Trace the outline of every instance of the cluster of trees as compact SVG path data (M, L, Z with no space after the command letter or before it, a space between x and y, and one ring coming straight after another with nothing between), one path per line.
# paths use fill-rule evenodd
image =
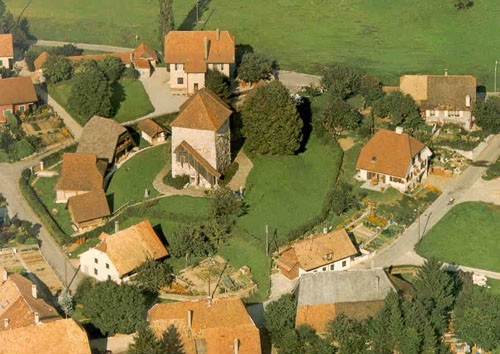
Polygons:
M21 17L16 19L10 11L6 9L4 2L0 0L0 33L11 33L13 36L14 46L23 48L25 44L25 40L31 37L28 21L25 17Z
M6 219L0 222L0 248L4 247L8 243L12 241L22 244L28 243L30 244L39 242L38 241L37 237L39 233L39 227L30 222L26 220L21 220L16 216L11 219L10 220L6 214ZM0 206L2 205L2 201L5 201L4 197L0 194Z
M485 131L492 134L498 134L500 131L500 97L491 97L484 101L479 101L476 106L474 112L475 119L475 123Z
M273 81L271 83L258 87L247 100L244 105L241 112L243 126L242 131L243 135L246 139L246 148L253 152L261 154L288 155L295 154L301 145L303 134L302 130L304 125L303 121L299 114L296 104L292 99L287 88L280 81Z
M328 324L326 334L323 338L316 335L313 329L307 326L295 327L296 301L292 295L286 295L266 307L264 315L267 327L273 343L278 349L278 354L307 353L321 354L334 353L347 354L378 353L448 353L448 349L441 341L442 334L447 330L450 313L455 329L461 338L471 344L478 344L485 350L500 350L500 297L490 294L484 289L472 285L470 278L467 274L461 273L452 277L442 269L442 264L431 258L420 270L413 284L413 293L411 297L402 297L393 292L386 299L384 305L375 317L360 321L340 315Z
M244 214L246 208L244 202L229 189L220 186L211 193L211 208L210 217L206 220L200 223L194 224L188 224L181 227L173 234L170 240L170 249L173 256L177 258L185 257L187 263L192 256L205 256L215 253L219 245L227 241L235 224L238 217Z

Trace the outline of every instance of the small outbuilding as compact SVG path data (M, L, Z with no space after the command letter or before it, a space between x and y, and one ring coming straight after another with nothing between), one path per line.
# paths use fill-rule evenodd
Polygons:
M73 223L78 231L99 226L104 224L107 217L109 217L111 214L105 193L102 189L97 189L84 194L74 196L68 199L68 203L67 206Z
M148 118L143 120L138 123L138 127L141 132L141 137L149 143L149 144L154 145L161 143L165 141L167 136L167 130L152 120Z

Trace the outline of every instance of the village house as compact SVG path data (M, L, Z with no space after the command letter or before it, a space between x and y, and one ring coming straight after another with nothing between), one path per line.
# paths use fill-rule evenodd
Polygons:
M169 65L170 77L170 88L174 91L179 91L188 94L192 94L205 86L205 77L208 70L217 70L229 77L233 75L235 68L235 38L230 32L217 30L215 31L171 31L165 36L164 47L164 62Z
M75 231L81 231L85 229L93 228L105 224L106 220L111 214L107 199L103 189L95 189L83 194L73 196L68 199L67 207L74 226Z
M13 38L12 34L0 34L0 67L4 67L8 69L12 69L12 63L14 59L14 53Z
M82 153L95 154L98 160L106 161L108 165L112 165L118 162L122 159L126 157L134 145L133 139L127 129L114 120L98 116L94 116L85 125L78 144L77 153Z
M280 256L276 263L282 274L290 279L294 279L307 273L311 273L346 270L350 268L351 260L359 253L344 228L308 237L305 239L294 242L291 246L280 252Z
M296 322L297 327L305 324L311 326L319 334L324 334L327 329L327 324L339 314L343 314L348 317L360 320L373 316L381 309L388 294L396 289L383 269L373 269L369 270L352 270L340 272L325 272L305 274L300 278L297 297L298 301L297 307Z
M98 168L96 155L92 154L76 153L65 153L63 156L63 161L60 176L55 188L56 190L56 203L67 203L69 198L87 193L94 190L103 190L103 170Z
M261 345L259 331L246 309L241 299L221 299L168 303L156 303L148 312L148 320L153 331L160 339L163 333L172 325L177 329L186 354L254 354L261 353Z
M37 95L33 83L29 77L15 77L11 78L0 79L0 123L5 123L9 114L16 114L16 112L24 112L29 111L31 106L38 101Z
M165 141L167 136L167 130L155 122L151 119L147 118L139 122L137 126L141 133L141 137L145 140L152 145L156 145Z
M207 187L208 188L217 185L219 179L231 162L230 126L229 121L232 111L220 98L208 89L201 89L181 106L179 114L170 125L172 129L172 177L189 175L191 185Z
M127 280L136 268L146 261L162 259L168 255L168 251L163 244L154 230L149 220L145 220L124 230L118 231L111 235L103 232L99 237L100 243L80 255L80 263L82 272L100 281L110 280L120 283Z
M475 77L468 75L405 75L400 78L400 89L403 93L411 95L419 106L425 119L428 124L435 124L456 123L461 125L466 129L471 129L474 121L473 112L476 102L476 91L477 81Z
M381 185L382 190L389 186L393 187L402 192L411 190L427 176L429 164L429 159L432 154L431 150L424 144L413 137L403 132L403 129L398 127L395 132L383 129L379 130L367 143L362 149L356 165L358 172L356 178L362 181L370 181L370 184L377 185Z
M61 318L55 308L43 300L36 285L19 273L9 274L4 268L0 268L0 353L15 354L35 353L39 354L60 353L91 354L91 350L86 332L75 320Z
M143 43L142 43L132 51L97 54L89 54L77 56L71 56L67 57L70 61L75 62L86 60L101 60L109 56L116 57L120 59L126 67L133 67L143 76L149 77L158 63L158 57L155 51ZM43 65L50 54L47 51L43 51L34 61L35 70L39 73L41 79L43 82Z

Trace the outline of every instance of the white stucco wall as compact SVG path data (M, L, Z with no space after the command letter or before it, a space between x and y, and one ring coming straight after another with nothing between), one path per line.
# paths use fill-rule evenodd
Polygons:
M472 129L473 117L471 111L460 111L436 110L425 110L425 119L427 124L440 123L442 124L447 123L461 124L466 129ZM455 114L458 113L458 116Z
M351 258L349 257L338 261L334 262L328 264L309 271L307 271L299 267L299 277L304 274L309 273L325 272L332 271L340 271L349 269L351 265ZM343 266L343 262L345 262L345 266ZM333 265L333 270L332 268Z
M109 258L106 254L94 248L90 248L89 250L85 252L80 255L80 259L81 271L86 274L100 281L105 281L109 279L119 283L121 282L121 280L118 272ZM97 276L95 273L97 270Z
M170 74L170 88L173 90L182 90L189 94L193 94L195 91L195 84L198 84L198 89L205 87L205 73L186 73L184 70L184 64L179 63L177 64L169 64ZM211 70L216 70L220 71L225 75L229 77L233 75L235 68L235 64L225 63L207 63L207 68ZM182 78L182 84L177 83L179 78ZM220 70L220 64L224 65Z
M56 193L56 203L67 203L67 202L69 198L74 196L81 195L88 193L88 191L73 191L57 190Z
M13 57L0 57L0 66L2 66L10 69L11 68L10 64L10 60L13 60Z

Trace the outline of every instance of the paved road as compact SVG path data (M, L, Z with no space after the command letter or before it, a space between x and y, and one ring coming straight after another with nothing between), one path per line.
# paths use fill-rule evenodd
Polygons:
M135 48L130 48L120 47L105 45L94 44L80 43L67 42L57 41L43 40L26 40L25 43L31 45L37 45L51 47L57 47L62 46L68 44L72 44L81 49L88 50L100 51L105 52L125 52L133 50Z
M420 238L419 234L423 235L443 217L452 207L448 203L449 198L453 196L458 204L463 201L470 200L470 190L475 183L485 171L486 167L475 166L471 165L459 176L452 182L439 198L437 198L405 232L399 239L389 246L378 251L367 261L359 264L354 267L367 268L372 267L387 267L393 265L403 265L407 264L422 265L423 259L414 250L415 245L417 244ZM490 140L488 146L478 158L477 161L483 161L494 162L500 154L500 135Z
M0 191L7 199L9 212L11 216L17 215L21 219L29 220L35 224L42 225L39 235L41 242L41 250L43 254L52 267L54 271L64 284L65 274L69 282L75 273L75 269L65 255L53 238L45 228L36 214L22 196L18 183L22 170L37 163L44 155L42 155L33 160L16 162L12 164L4 163L0 164ZM78 280L72 284L71 290L75 290Z

